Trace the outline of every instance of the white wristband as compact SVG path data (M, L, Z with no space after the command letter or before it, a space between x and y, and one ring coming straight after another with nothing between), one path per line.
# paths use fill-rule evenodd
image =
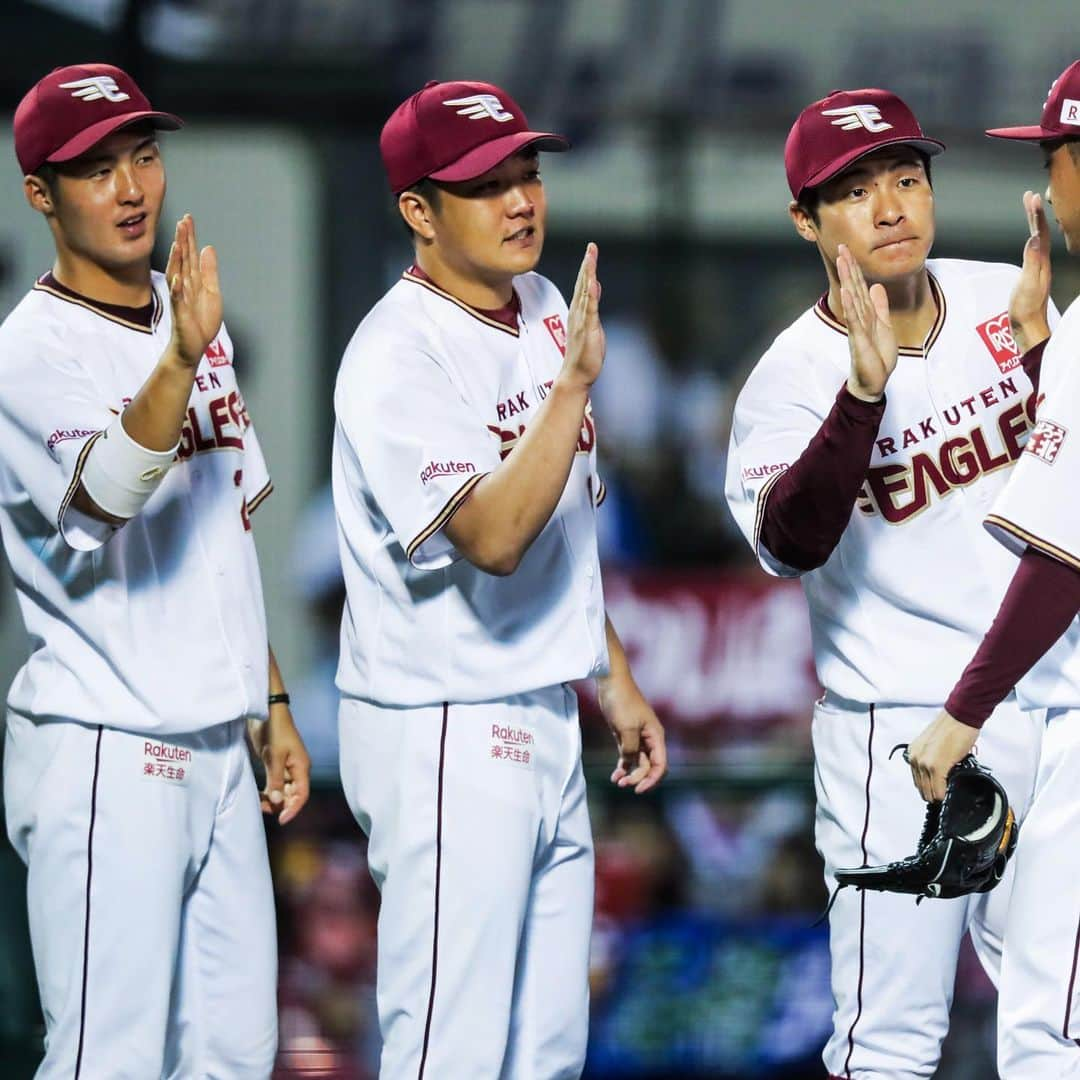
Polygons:
M83 486L94 503L107 513L117 518L130 519L137 515L164 478L174 459L178 445L167 451L152 451L135 442L125 430L119 416L96 441L87 457L81 477Z

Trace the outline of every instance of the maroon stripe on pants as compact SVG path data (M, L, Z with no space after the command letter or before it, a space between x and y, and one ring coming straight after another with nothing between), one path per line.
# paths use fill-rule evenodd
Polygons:
M1065 1012L1063 1030L1063 1037L1067 1039L1071 1038L1080 1046L1080 1039L1070 1036L1069 1031L1071 1020L1072 1002L1077 970L1078 954L1080 954L1080 922L1078 922L1077 931L1074 943L1073 959L1065 1006Z
M84 927L83 967L80 1012L80 1026L74 1080L79 1080L83 1055L87 1005L90 929L93 836L96 816L96 805L103 726L99 725L97 731L93 777L92 781L90 814L87 843L87 866Z
M855 1046L854 1036L855 1028L861 1017L864 967L864 943L866 912L866 893L864 889L860 894L859 967L857 990L857 1011L848 1033L848 1052L844 1067L845 1077L850 1080L851 1060ZM874 704L869 706L869 730L867 746L866 800L864 822L861 838L862 866L869 866L866 842L869 827L870 811L870 789L873 767L872 748L875 721Z
M418 1080L423 1080L428 1052L436 987L439 923L443 805L445 747L448 718L448 703L444 702L439 757L437 788L436 854L435 873L433 943L430 990Z

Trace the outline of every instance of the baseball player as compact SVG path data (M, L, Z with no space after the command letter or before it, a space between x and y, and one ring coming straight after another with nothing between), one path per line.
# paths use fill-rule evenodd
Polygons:
M1017 847L1016 876L1006 929L998 1015L1000 1073L1008 1080L1035 1080L1080 1075L1080 986L1077 978L1080 955L1080 865L1075 838L1080 829L1080 806L1075 793L1080 766L1080 532L1075 486L1080 467L1076 441L1080 430L1080 299L1073 301L1052 336L1044 311L1050 283L1050 235L1039 196L1028 191L1023 197L1031 231L1024 260L1036 269L1030 347L1043 353L1037 423L1011 477L986 516L987 529L1020 559L996 618L939 715L910 745L909 756L916 785L926 799L940 797L948 771L981 736L987 714L1014 687L1026 705L1047 708L1042 754L1033 801ZM1072 254L1080 254L1080 62L1076 60L1055 80L1038 125L988 131L994 137L1040 143L1049 177L1046 193Z
M537 151L567 149L562 136L530 130L518 104L498 86L475 82L429 83L396 108L381 132L381 156L402 217L414 237L415 263L365 317L346 350L337 382L333 485L347 595L339 670L341 767L345 796L369 840L369 866L383 896L378 929L378 992L383 1078L573 1078L581 1074L586 1047L593 862L573 679L596 677L601 706L619 747L613 782L642 793L657 783L666 769L663 729L638 689L603 604L594 515L605 491L596 471L596 436L587 397L605 356L594 245L587 248L569 311L555 286L534 272L543 247L546 207Z
M815 706L812 731L817 798L816 839L831 890L837 868L884 864L909 854L922 828L923 808L907 788L907 772L893 748L910 740L941 707L956 667L980 639L1007 584L1008 564L979 523L1021 452L1032 421L1036 368L1022 366L1010 326L1011 311L1025 328L1024 288L1032 268L929 258L935 225L929 160L945 147L926 137L907 105L886 89L835 91L802 111L786 140L785 164L793 201L788 208L798 234L819 249L829 282L825 295L776 339L751 374L735 405L726 487L735 518L768 574L801 578L808 601L817 671L825 692ZM833 1078L929 1077L935 1071L948 1022L958 949L966 931L991 975L997 971L1010 879L988 894L915 905L909 896L846 890L837 894L830 916L834 1029L823 1056ZM1022 815L1034 781L1041 727L1011 699L1001 705L985 730L980 759L995 770Z
M268 1077L276 1045L274 908L259 802L244 740L245 720L252 719L270 768L263 806L288 821L307 798L307 761L268 642L250 515L272 487L235 378L212 247L199 252L190 215L178 222L165 276L151 271L151 251L165 193L165 173L155 129L180 127L177 117L154 110L128 74L107 64L61 67L40 80L22 99L14 120L15 147L29 205L43 216L55 240L56 260L0 327L0 528L31 646L9 692L3 781L8 834L28 868L28 908L35 964L46 1026L46 1052L38 1078Z

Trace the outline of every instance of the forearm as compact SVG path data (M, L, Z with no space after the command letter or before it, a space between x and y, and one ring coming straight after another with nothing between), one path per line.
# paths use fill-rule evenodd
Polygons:
M287 693L286 687L272 647L268 647L269 677L269 692L270 696Z
M1045 338L1025 352L1021 358L1021 364L1035 391L1038 391L1040 378L1042 357L1049 339L1049 331Z
M946 712L971 727L980 728L995 707L1065 632L1080 608L1080 572L1029 547L1023 556L996 617L974 656L945 704Z
M872 403L855 398L845 386L838 395L834 405L805 450L768 492L759 539L768 551L787 566L804 571L823 565L839 541L848 523L868 468L885 406L884 400Z
M499 466L481 480L445 528L446 534L462 556L480 568L495 574L513 573L525 552L549 520L563 493L578 447L589 390L584 383L559 376L531 424Z
M171 345L118 419L125 433L136 446L159 455L169 452L178 445L194 382L195 368L184 363ZM127 520L104 509L95 501L84 483L80 483L72 501L77 509L97 519L119 526ZM100 452L100 447L93 447L89 455Z
M184 363L170 346L122 414L122 422L125 430L132 440L150 450L163 451L174 448L179 441L190 400L196 368Z
M602 698L614 688L627 683L635 685L627 656L620 639L611 621L610 616L605 617L605 631L609 660L609 674L596 679L598 695Z

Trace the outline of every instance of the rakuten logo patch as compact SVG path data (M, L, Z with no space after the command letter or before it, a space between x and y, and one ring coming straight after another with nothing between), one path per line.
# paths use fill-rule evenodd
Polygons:
M470 462L461 462L449 461L441 462L435 461L428 464L419 475L422 484L425 485L435 478L448 476L472 474L476 473L476 466Z

